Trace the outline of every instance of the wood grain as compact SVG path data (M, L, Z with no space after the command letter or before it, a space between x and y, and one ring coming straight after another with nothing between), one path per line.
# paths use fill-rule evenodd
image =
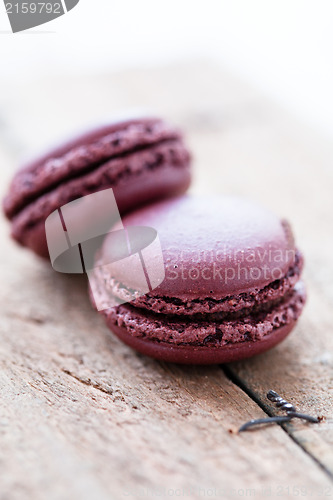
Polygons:
M257 92L209 64L199 64L77 79L63 76L23 86L17 82L0 99L1 118L0 133L1 189L3 193L20 158L76 128L129 107L150 107L185 128L195 159L195 181L191 191L243 194L257 199L291 220L307 263L305 273L309 295L308 304L298 326L289 338L270 352L250 360L222 367L184 367L160 363L137 354L109 334L100 317L92 310L87 297L87 284L84 278L56 274L49 266L9 240L7 223L1 218L0 271L1 275L0 362L1 405L0 410L0 499L55 499L160 498L179 496L191 498L286 497L297 496L317 498L333 496L332 478L332 376L333 272L331 263L332 233L333 148L328 142L267 101ZM260 431L237 434L238 427L247 420L266 415L258 403L269 413L275 410L265 402L265 394L272 387L303 411L326 416L320 425L311 425L296 422L285 427L272 426Z

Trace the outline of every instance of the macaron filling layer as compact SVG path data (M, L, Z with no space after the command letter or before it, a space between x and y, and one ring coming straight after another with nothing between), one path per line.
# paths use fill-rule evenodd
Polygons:
M229 312L221 315L215 313L190 316L167 315L138 308L129 304L117 306L103 311L107 323L110 328L114 325L125 329L131 336L142 338L156 342L168 343L172 345L211 346L219 347L228 344L236 344L251 341L259 341L274 331L297 320L303 308L306 297L305 291L302 281L298 281L294 288L285 297L267 304L263 307L258 306L251 311L247 308L242 311L234 313Z
M157 119L142 119L137 121L134 120L104 127L89 133L58 148L36 161L23 168L13 179L10 190L10 194L4 199L4 210L7 217L11 219L26 206L42 195L47 193L64 182L96 169L107 161L120 157L125 154L132 153L142 150L152 145L160 144L166 141L178 141L182 138L179 132L162 121Z
M151 172L157 169L170 168L171 165L175 170L189 165L189 154L182 142L169 140L161 142L157 145L114 158L98 166L94 166L93 170L77 178L67 179L61 184L37 198L22 209L13 219L12 235L18 242L25 243L25 232L40 223L44 223L47 214L51 213L59 207L73 200L99 190L111 187L115 188L121 183L126 184L128 178L134 178L145 172Z
M139 296L134 300L129 299L136 294L122 283L109 275L105 280L102 269L96 268L96 277L100 277L94 281L94 293L104 296L106 301L107 297L111 295L123 301L130 301L131 306L166 315L175 315L188 316L219 313L233 313L254 310L258 307L264 308L270 307L275 303L280 301L290 293L299 280L303 267L304 260L302 254L296 249L294 263L289 269L284 277L273 282L261 289L257 289L235 295L217 298L215 293L207 297L193 298L189 297L185 298L174 296L163 296L155 295L154 291L144 295Z
M282 279L276 280L262 289L237 295L214 299L207 297L185 301L176 297L156 297L150 294L143 295L127 304L123 304L102 311L109 327L116 326L126 329L129 335L152 341L180 345L205 346L220 346L244 342L261 340L276 330L297 320L305 303L306 295L304 287L300 277L303 265L303 255L296 250L294 263ZM112 278L105 279L101 276L94 283L94 294L103 293L104 287L112 290L114 296L122 300L126 300L126 288Z

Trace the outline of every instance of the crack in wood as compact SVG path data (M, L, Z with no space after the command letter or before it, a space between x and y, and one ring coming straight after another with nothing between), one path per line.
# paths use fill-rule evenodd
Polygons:
M251 389L241 377L232 369L230 365L220 365L221 369L229 380L236 385L249 397L269 416L273 416L278 415L269 405L265 404L264 400ZM311 452L294 434L292 429L292 425L288 423L277 423L286 433L308 456L327 474L329 478L333 480L333 473L314 455ZM321 416L319 423L325 420L325 416ZM252 418L256 418L255 416Z
M104 387L100 384L92 381L91 379L87 378L83 378L75 374L69 370L67 369L61 368L62 372L70 376L79 382L87 386L91 387L111 396L114 395L114 390L111 388L106 388Z
M12 319L16 319L20 321L35 325L43 325L49 321L49 319L32 315L31 316L21 315L17 311L13 312L5 313L4 317Z

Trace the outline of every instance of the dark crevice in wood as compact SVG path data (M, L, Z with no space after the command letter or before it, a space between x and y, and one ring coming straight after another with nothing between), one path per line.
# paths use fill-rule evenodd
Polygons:
M237 373L232 369L231 365L224 364L220 366L225 375L230 381L236 385L249 397L269 416L275 416L276 412L272 412L268 405L266 405L260 397L253 392L251 388L247 386L245 381L239 377ZM315 462L328 476L333 481L333 475L331 471L310 452L305 448L302 444L293 434L290 430L290 426L287 424L280 423L282 424L278 424L293 441ZM255 414L252 418L256 418Z
M108 389L97 383L94 383L91 379L87 378L82 378L75 374L69 370L65 369L62 369L63 372L68 375L72 377L79 382L87 386L92 387L104 393L109 395L113 395L114 392L112 388Z
M16 312L10 311L9 313L5 313L4 316L8 318L17 320L35 325L43 325L48 322L51 321L47 318L39 317L35 316L31 316L23 315L18 312Z

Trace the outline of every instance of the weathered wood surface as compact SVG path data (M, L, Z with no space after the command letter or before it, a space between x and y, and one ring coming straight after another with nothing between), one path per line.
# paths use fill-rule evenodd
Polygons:
M133 106L152 108L185 128L195 159L195 182L191 191L246 194L263 202L292 221L299 244L306 256L305 277L308 285L309 301L299 324L291 336L275 349L254 359L221 367L184 367L160 363L137 354L108 334L102 320L92 309L88 301L85 278L55 274L48 265L14 244L8 237L8 225L1 218L0 281L1 316L0 321L0 499L52 499L161 498L176 496L188 498L289 497L322 498L333 496L333 426L332 422L333 314L332 224L333 220L333 147L270 103L257 93L209 65L199 64L166 69L139 71L110 76L52 79L23 85L18 83L5 90L0 98L0 174L2 195L20 156L53 141L73 128ZM273 388L295 404L300 410L325 417L321 424L312 426L300 422L239 434L236 429L248 419L266 415L258 403L269 413L275 410L264 400L268 388Z

